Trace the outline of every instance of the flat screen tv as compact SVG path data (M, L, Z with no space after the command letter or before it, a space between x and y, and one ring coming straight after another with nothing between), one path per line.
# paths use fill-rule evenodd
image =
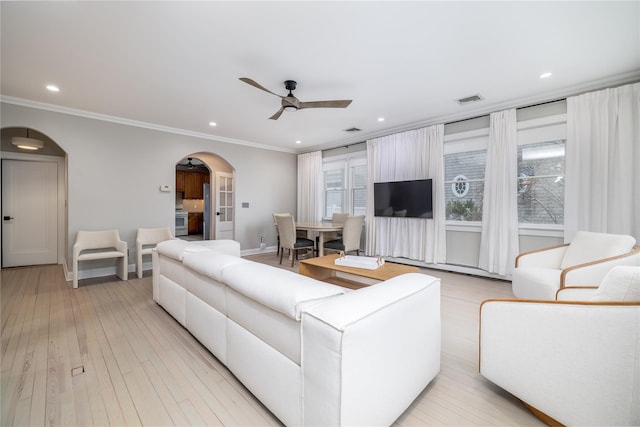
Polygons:
M432 197L432 179L420 179L422 180L400 181L374 183L374 215L377 217L399 217L422 218L433 218Z

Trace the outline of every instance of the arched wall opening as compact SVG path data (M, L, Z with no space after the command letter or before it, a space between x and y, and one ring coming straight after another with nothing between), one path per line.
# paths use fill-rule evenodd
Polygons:
M176 236L186 240L233 239L235 235L235 170L231 164L217 154L209 152L196 152L186 155L176 163L176 186L175 190L176 204Z

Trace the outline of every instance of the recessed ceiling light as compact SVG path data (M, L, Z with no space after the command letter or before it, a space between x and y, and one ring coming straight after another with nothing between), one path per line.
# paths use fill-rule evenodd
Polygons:
M296 142L295 140L296 144L301 144L301 140L296 140Z
M379 122L383 122L385 119L382 117L380 117L376 120Z
M213 127L217 126L217 123L212 121L213 122L209 122L209 125Z
M50 84L46 86L46 89L52 92L59 92L60 90L56 85Z
M546 72L540 75L540 79L544 79L552 76L552 73L550 72Z

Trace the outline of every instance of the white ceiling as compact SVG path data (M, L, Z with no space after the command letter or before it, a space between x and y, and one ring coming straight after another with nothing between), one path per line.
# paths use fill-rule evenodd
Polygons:
M5 102L76 110L175 129L220 140L269 146L294 153L337 146L428 124L456 120L504 108L523 106L613 84L640 80L640 2L267 2L1 2L1 95ZM237 80L248 76L272 91L285 95L283 80L296 79L299 88L293 93L302 101L353 99L348 109L308 109L284 114L277 121L267 119L280 108L280 99ZM479 93L485 100L460 107L454 100ZM47 92L45 85L52 83L60 86L60 93ZM363 130L355 135L344 130L354 126ZM550 71L554 76L539 80L541 73Z

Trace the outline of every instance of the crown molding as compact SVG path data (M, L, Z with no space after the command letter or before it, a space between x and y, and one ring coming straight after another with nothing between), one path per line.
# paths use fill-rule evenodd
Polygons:
M304 151L327 150L346 146L376 138L382 137L437 124L445 124L469 119L512 108L524 108L538 104L560 100L568 97L580 95L588 92L640 82L640 69L634 71L578 84L551 91L543 92L535 95L513 99L508 101L484 104L472 109L468 109L463 112L433 117L424 120L408 123L391 128L387 128L376 132L365 133L357 137L352 137L329 146L321 146L309 147Z
M91 119L158 131L226 143L245 146L267 150L296 154L297 150L294 150L271 146L254 142L234 139L198 132L155 124L114 116L52 104L15 97L0 95L0 102L20 106Z

